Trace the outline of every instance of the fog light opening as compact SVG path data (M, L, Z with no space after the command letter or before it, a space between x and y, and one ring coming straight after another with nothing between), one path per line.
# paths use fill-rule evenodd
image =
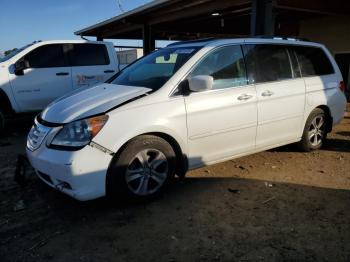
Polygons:
M58 184L56 186L57 189L63 191L61 190L67 189L72 190L72 188L70 184L66 182L63 181Z

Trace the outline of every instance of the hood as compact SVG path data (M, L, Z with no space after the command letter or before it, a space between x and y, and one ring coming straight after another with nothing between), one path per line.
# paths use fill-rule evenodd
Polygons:
M144 94L145 94L153 89L141 87L117 85L104 83L87 89L81 90L81 89L68 94L56 100L47 107L41 114L41 118L47 122L63 124L94 115L103 113L129 100Z

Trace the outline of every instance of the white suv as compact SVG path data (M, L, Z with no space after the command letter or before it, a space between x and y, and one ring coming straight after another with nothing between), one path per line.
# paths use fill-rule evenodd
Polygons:
M227 39L223 40L203 40L177 43L156 51L135 62L114 76L109 82L60 99L47 107L36 119L27 139L27 154L39 177L49 185L79 200L88 200L106 195L127 196L136 199L150 198L160 192L175 175L183 176L187 170L258 152L291 143L298 142L302 150L308 151L320 148L328 132L343 119L346 100L342 90L344 86L340 72L332 56L322 44L294 40L270 39Z

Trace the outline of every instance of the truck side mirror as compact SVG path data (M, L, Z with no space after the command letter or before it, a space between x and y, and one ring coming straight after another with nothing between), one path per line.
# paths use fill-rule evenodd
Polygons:
M27 68L29 68L29 64L28 61L22 58L23 59L18 60L15 64L14 66L15 68L15 74L18 75L22 75L24 74L23 70Z

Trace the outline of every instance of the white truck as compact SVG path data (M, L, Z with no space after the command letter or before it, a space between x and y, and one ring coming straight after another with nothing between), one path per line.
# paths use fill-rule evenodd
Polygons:
M0 132L4 127L6 118L21 113L27 113L41 111L50 103L54 100L68 93L81 88L87 88L101 82L104 82L119 71L119 64L113 43L97 41L73 40L56 40L52 41L37 41L21 48L0 59Z

